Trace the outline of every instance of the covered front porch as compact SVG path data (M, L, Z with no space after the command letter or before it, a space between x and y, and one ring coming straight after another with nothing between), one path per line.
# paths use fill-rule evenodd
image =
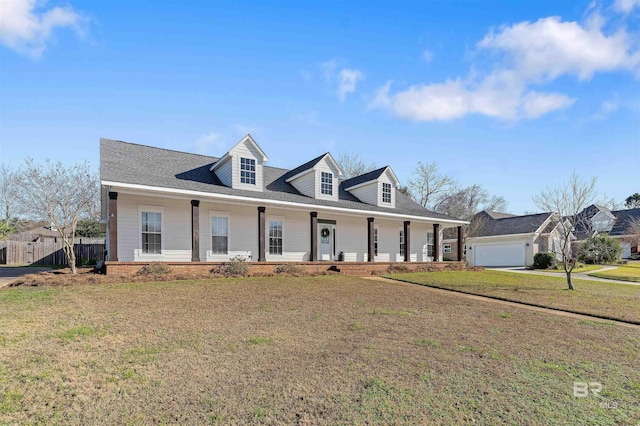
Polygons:
M319 263L324 268L331 262L362 264L367 263L436 263L442 261L442 231L446 228L457 228L458 241L462 242L463 230L458 221L437 221L430 218L395 214L388 212L356 212L332 208L303 209L299 207L268 204L233 203L212 199L186 199L182 197L161 197L154 194L110 191L108 207L108 262L143 263L155 262L216 264L238 256L253 263L278 264L294 262ZM464 246L460 242L458 252Z

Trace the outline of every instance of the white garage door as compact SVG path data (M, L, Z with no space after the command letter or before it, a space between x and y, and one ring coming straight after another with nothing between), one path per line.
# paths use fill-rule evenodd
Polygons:
M524 244L520 243L514 244L477 245L473 247L474 253L474 264L477 266L487 266L491 267L504 266L525 266Z
M622 243L621 245L623 250L622 257L623 258L630 258L631 256L631 244L629 243Z

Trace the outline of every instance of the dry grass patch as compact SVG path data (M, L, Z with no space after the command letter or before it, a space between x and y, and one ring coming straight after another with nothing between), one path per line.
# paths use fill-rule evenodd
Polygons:
M390 278L447 289L455 290L473 294L498 297L517 302L523 302L592 315L597 315L616 319L640 322L640 286L590 281L574 279L575 291L567 290L565 278L486 270L478 272L465 271L399 274L389 275Z
M640 398L640 374L636 365L640 339L637 329L586 323L567 318L438 294L418 286L398 285L339 276L306 278L281 277L42 288L17 288L0 291L0 321L4 342L0 347L0 424L425 424L565 424L569 423L636 424L640 419L637 403ZM573 381L597 381L604 385L601 399L573 397ZM613 408L601 408L604 401Z

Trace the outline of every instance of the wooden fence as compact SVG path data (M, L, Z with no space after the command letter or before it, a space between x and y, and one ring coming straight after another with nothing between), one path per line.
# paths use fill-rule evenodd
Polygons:
M9 240L5 241L0 240L0 265L67 265L68 263L66 256L63 249L63 244L59 242L39 242L13 241ZM76 264L79 266L85 263L94 263L104 259L105 246L104 239L86 238L82 238L75 244L74 249L76 257Z

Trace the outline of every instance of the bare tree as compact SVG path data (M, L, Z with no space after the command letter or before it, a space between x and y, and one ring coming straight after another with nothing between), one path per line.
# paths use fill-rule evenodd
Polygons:
M365 164L359 155L349 152L340 152L336 160L339 166L343 173L343 177L346 179L360 175L376 169L376 164L372 163L368 165Z
M14 227L17 217L19 204L18 201L18 196L20 192L20 172L3 163L0 166L0 225L9 232Z
M569 180L555 187L548 187L539 194L533 197L534 204L543 211L553 213L559 218L558 226L562 256L562 262L566 275L568 288L573 291L574 287L571 278L571 274L577 262L571 248L571 243L574 238L573 230L578 225L579 213L592 203L597 194L595 191L596 177L584 181L574 171Z
M426 164L419 162L412 173L412 177L408 184L409 190L413 197L413 199L424 207L436 211L441 203L445 201L448 197L456 188L456 182L449 176L440 172L437 163L434 162Z
M477 184L463 188L459 188L452 192L444 195L439 203L433 210L440 213L467 220L472 219L475 214L483 210L491 210L502 211L506 210L507 204L506 200L502 197L496 196L490 196L486 190Z
M48 220L59 233L71 272L76 273L76 260L74 250L77 223L83 218L97 218L99 209L99 180L97 174L91 171L88 163L81 163L70 166L66 166L59 162L53 163L48 160L43 164L37 164L31 159L27 159L23 173L23 181L20 199L26 213L34 218Z
M619 210L622 206L622 204L617 202L614 198L611 198L605 195L603 195L601 199L596 202L596 204L605 207L611 211Z
M628 220L626 224L625 233L627 236L626 241L633 245L640 246L640 218L633 217Z

